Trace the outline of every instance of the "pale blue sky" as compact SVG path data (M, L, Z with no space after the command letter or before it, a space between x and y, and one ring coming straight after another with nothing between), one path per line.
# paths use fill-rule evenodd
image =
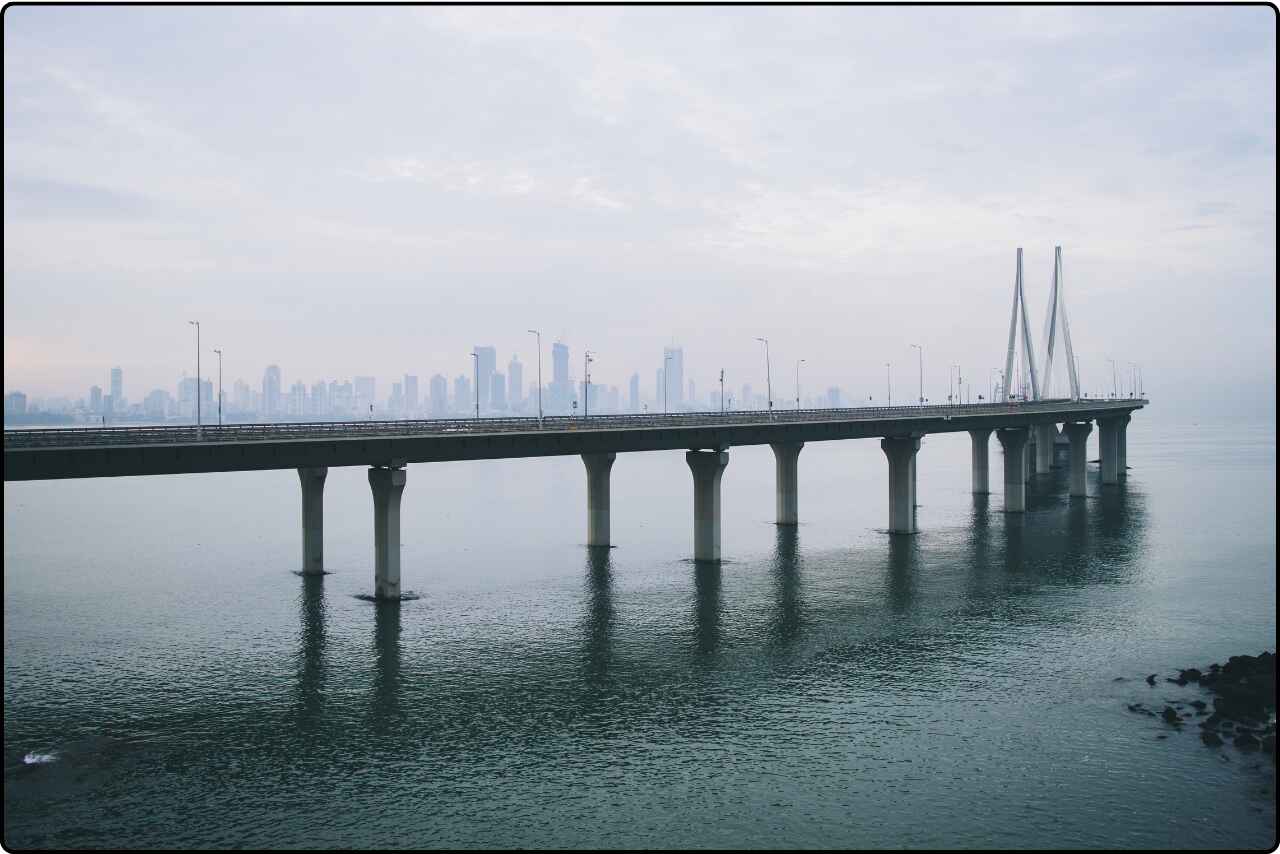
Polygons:
M804 357L807 392L837 383L853 394L882 394L885 361L893 361L896 386L915 386L915 342L925 343L926 395L943 397L950 363L975 376L1003 364L1015 246L1025 247L1028 295L1038 337L1055 244L1063 245L1067 302L1086 387L1109 385L1107 359L1140 362L1151 394L1178 397L1275 382L1276 15L1270 8L339 8L8 8L4 15L5 390L79 396L121 364L130 398L173 383L193 362L189 318L202 320L205 346L226 349L226 378L259 383L266 363L280 363L286 382L375 374L385 390L401 374L466 373L475 343L533 362L531 328L599 353L594 378L623 387L634 369L648 392L671 338L685 345L687 373L707 390L723 366L733 387L765 384L756 335L771 337L780 397L790 396L793 360Z

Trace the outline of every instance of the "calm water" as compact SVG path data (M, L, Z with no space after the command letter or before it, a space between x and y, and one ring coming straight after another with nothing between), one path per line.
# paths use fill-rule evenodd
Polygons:
M613 549L596 556L584 549L585 475L577 457L410 466L403 504L403 584L423 598L388 608L356 598L371 591L372 507L363 468L331 470L326 489L326 557L333 574L313 583L295 575L300 553L298 478L291 471L4 485L4 843L9 846L941 846L1270 847L1275 837L1274 766L1265 758L1203 747L1194 728L1159 740L1164 724L1126 712L1125 703L1197 696L1195 687L1146 686L1143 676L1276 647L1275 424L1162 424L1157 410L1137 413L1130 428L1128 484L1103 491L1091 465L1089 499L1068 501L1064 469L1035 479L1026 516L1004 516L999 492L986 501L969 495L968 436L929 436L919 455L920 536L886 536L886 463L876 441L811 444L802 452L799 531L773 526L773 459L768 447L732 449L723 485L725 563L718 569L691 564L691 478L680 452L621 455L613 470ZM992 442L992 485L1000 489L998 444Z

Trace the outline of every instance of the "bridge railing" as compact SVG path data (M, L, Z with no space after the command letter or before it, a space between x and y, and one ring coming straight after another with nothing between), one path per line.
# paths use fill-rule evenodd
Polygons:
M724 426L782 425L790 423L841 422L895 419L944 418L963 416L1129 408L1146 402L1139 399L1087 399L1079 401L1052 400L918 406L756 410L568 416L483 417L442 419L309 422L274 422L254 424L60 428L4 431L4 448L107 446L369 438L441 435L477 435L519 433L597 431L648 428L652 429Z

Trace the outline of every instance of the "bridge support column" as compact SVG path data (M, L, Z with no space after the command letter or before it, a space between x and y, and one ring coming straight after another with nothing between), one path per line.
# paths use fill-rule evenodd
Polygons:
M972 442L972 494L989 494L989 447L990 429L969 430Z
M1101 478L1102 484L1113 485L1118 483L1118 454L1117 419L1098 419Z
M1050 473L1053 461L1054 441L1056 431L1054 423L1035 426L1036 437L1035 442L1035 473L1040 474Z
M722 474L728 463L728 453L723 451L688 451L685 456L693 476L694 498L694 561L719 561L721 557L721 486Z
M301 484L302 498L302 571L303 575L322 575L324 571L323 552L323 491L327 473L327 467L304 467L297 469Z
M803 441L802 442L770 443L775 455L776 485L776 525L798 525L798 456L804 445Z
M372 491L374 506L375 552L375 599L400 599L400 507L402 494L406 483L406 473L403 468L371 467L368 473L368 480Z
M1118 478L1127 478L1127 427L1131 419L1128 413L1115 419L1116 425L1116 462Z
M1070 486L1069 495L1073 497L1084 497L1086 492L1087 440L1093 425L1089 422L1069 422L1064 424L1064 431L1070 440L1069 473Z
M602 454L583 454L582 458L587 472L587 546L607 546L611 545L610 536L610 470L617 456L613 452Z
M904 437L886 437L881 440L881 446L889 463L889 532L899 534L913 534L918 532L916 509L916 458L920 445L920 438L916 436Z
M1023 447L1023 463L1022 468L1024 483L1029 483L1033 477L1035 468L1034 451L1035 450L1034 433L1031 428L1024 428L1027 432L1027 440Z
M1028 428L1019 428L1005 428L997 431L997 437L1002 447L1004 459L1004 512L1026 512L1026 480Z

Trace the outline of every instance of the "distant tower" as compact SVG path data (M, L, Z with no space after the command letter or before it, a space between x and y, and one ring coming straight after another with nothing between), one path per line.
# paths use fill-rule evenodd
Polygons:
M1060 338L1065 350L1065 358L1070 398L1078 401L1080 397L1080 390L1063 293L1062 260L1061 247L1056 245L1050 297L1047 308L1043 335L1045 342L1041 391L1047 397L1055 391L1052 371L1055 359L1055 346Z
M493 378L496 372L496 349L492 346L478 346L473 349L478 357L476 366L480 408L485 409L491 407Z
M110 377L111 394L114 408L117 410L123 409L123 388L122 369L118 367L111 368Z
M1034 357L1023 284L1022 247L1017 247L1017 254L1014 296L1008 342L1008 346L1004 376L1005 380L1004 398L1007 402L1010 398L1010 392L1014 385L1014 367L1015 353L1020 337L1022 348L1022 368L1020 372L1030 390L1030 399L1037 400L1041 398L1039 379ZM1021 322L1021 336L1018 335L1019 321Z
M278 365L269 365L264 373L263 386L263 407L266 415L271 416L281 415L283 408L281 371Z

